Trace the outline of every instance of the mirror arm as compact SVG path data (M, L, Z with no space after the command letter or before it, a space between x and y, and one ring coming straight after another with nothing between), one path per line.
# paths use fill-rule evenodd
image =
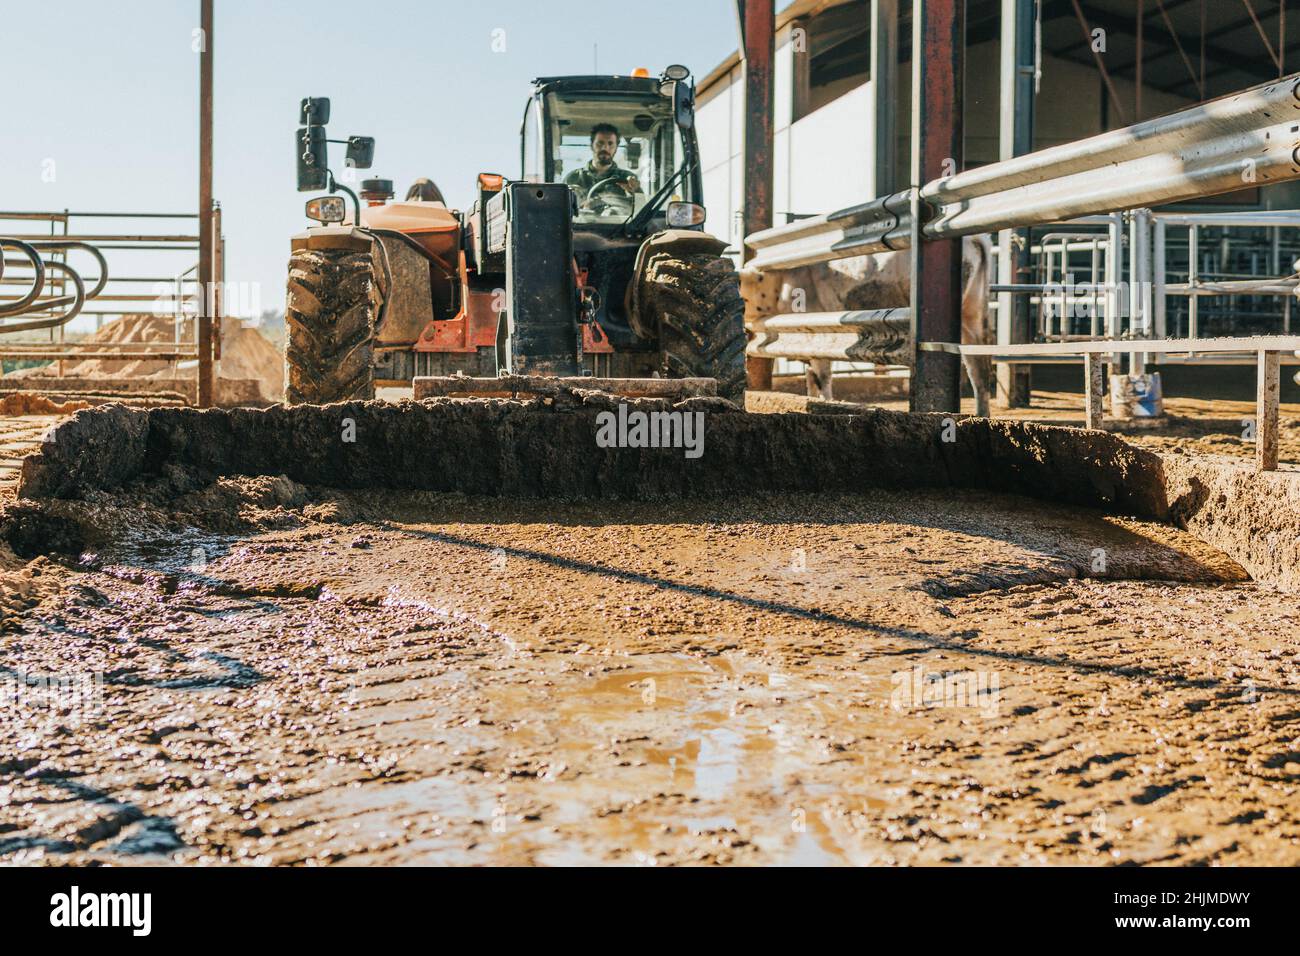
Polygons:
M670 193L675 186L693 172L695 164L694 159L688 159L678 171L648 200L643 208L633 216L624 221L618 234L627 235L631 230L642 228L654 214L655 209Z
M340 191L346 194L352 199L355 210L354 225L359 228L361 227L361 218L359 198L356 193L347 186L337 183L332 171L328 171L329 179L329 193Z

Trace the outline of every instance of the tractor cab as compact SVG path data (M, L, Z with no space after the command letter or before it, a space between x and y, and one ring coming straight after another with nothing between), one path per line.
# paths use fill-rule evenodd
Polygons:
M526 105L521 126L521 183L564 187L571 209L571 253L591 328L599 333L598 347L620 352L655 351L655 335L638 317L629 294L651 238L682 230L699 235L705 218L697 143L695 138L693 92L688 68L670 65L657 79L640 70L633 76L594 75L538 78Z
M611 238L639 239L663 229L700 227L704 220L698 152L694 131L693 93L686 67L672 66L659 79L646 75L545 77L537 80L525 110L521 131L522 180L533 183L564 183L574 193L574 234L585 231Z

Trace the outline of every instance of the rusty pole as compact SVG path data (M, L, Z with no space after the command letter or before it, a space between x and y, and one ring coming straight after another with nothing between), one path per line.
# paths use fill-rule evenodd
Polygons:
M773 226L773 146L775 6L774 0L737 0L741 4L740 21L745 83L744 182L743 236ZM746 359L749 389L771 390L773 360L751 356ZM744 246L742 253L743 262L752 257L752 250Z
M914 0L912 58L912 148L911 181L918 186L956 173L963 168L964 3L951 0ZM961 240L922 240L920 198L913 194L911 269L911 306L914 358L909 404L913 412L959 412L961 358L948 352L920 350L920 342L961 342Z
M214 386L212 318L214 239L212 179L213 173L213 0L201 0L200 98L199 111L199 257L198 273L199 287L197 322L198 366L198 403L201 408L212 407Z
M211 315L213 370L214 379L218 377L222 348L222 326L224 310L225 276L225 244L222 222L222 211L219 203L213 201L213 228L212 232L213 252L213 287L214 293L211 298Z

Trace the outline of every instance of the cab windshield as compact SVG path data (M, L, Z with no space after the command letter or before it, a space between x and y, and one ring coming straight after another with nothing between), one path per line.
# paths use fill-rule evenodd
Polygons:
M576 222L597 223L622 223L640 210L676 172L685 158L679 129L674 122L671 98L664 96L579 96L553 92L546 97L551 149L547 171L548 181L568 183L579 201ZM676 198L689 198L689 177L676 190Z

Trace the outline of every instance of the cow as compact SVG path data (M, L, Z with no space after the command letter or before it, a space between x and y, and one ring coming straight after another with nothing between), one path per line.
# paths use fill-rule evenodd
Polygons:
M746 322L766 316L804 312L835 312L909 307L911 251L891 251L844 258L760 274L747 270L741 276L747 305ZM990 236L981 235L962 238L962 271L961 340L963 344L992 344L995 340L988 307L992 252ZM963 356L963 362L977 399L977 414L983 416L989 412L987 399L993 384L991 358Z

